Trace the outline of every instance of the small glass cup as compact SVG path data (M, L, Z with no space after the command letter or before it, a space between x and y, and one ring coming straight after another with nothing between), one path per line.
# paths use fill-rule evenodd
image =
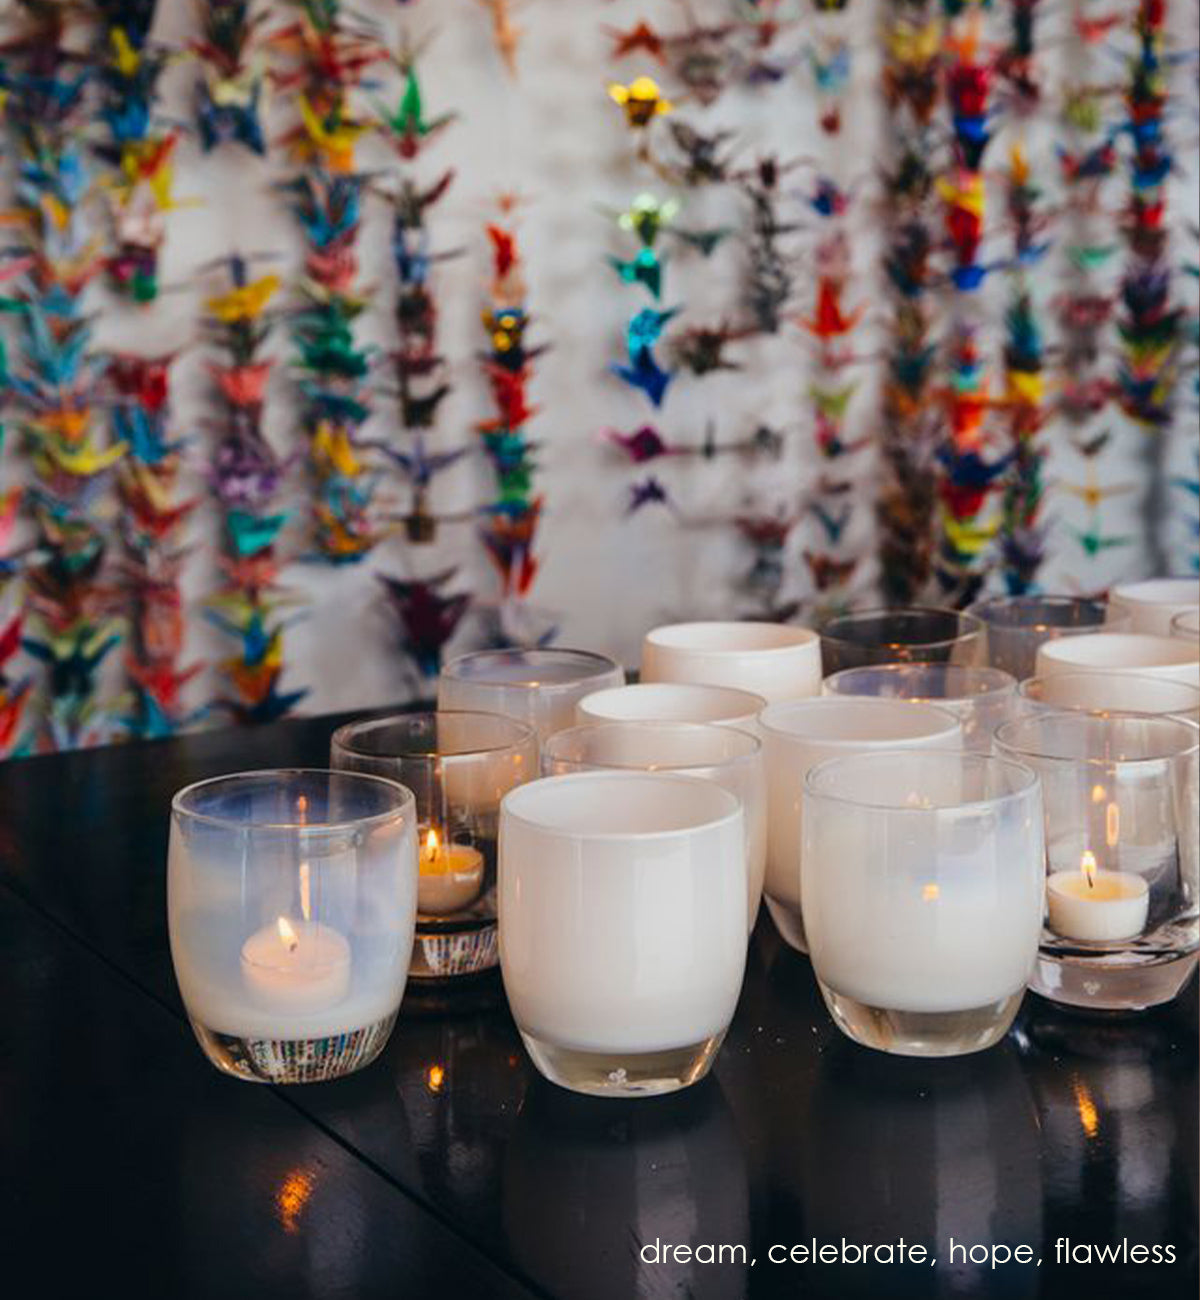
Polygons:
M642 647L641 680L648 683L675 682L729 687L755 694L770 702L810 697L819 693L821 677L820 643L816 632L799 626L767 622L739 621L682 623L657 627L646 635Z
M589 723L556 733L543 746L542 766L545 776L604 769L656 771L669 771L715 782L735 795L742 802L746 835L746 855L739 868L746 873L748 901L748 931L753 929L761 900L766 857L767 794L762 742L754 735L739 730L710 724L656 723Z
M576 708L577 723L598 722L682 722L717 724L753 731L766 701L760 696L734 688L680 683L637 683L596 692L583 698Z
M1195 644L1200 642L1200 609L1191 609L1174 615L1170 624L1170 636Z
M1055 673L1071 671L1122 672L1170 679L1200 686L1200 652L1195 646L1174 638L1136 633L1115 633L1106 631L1045 643L1038 650L1035 675L1044 677Z
M980 620L971 614L938 607L871 608L836 616L826 621L820 631L825 676L848 668L899 662L924 663L951 663L965 666L982 665L986 662L986 631Z
M531 725L540 740L574 723L577 702L585 696L599 690L624 684L625 676L620 666L602 654L572 649L549 648L518 650L501 649L476 652L457 657L443 667L438 681L437 706L442 711L479 711L503 715Z
M330 758L335 769L369 773L402 782L414 792L418 831L417 922L411 974L415 980L444 980L478 974L498 966L496 907L496 849L500 800L510 789L537 776L538 750L532 728L511 718L488 713L443 711L405 714L348 724L333 733Z
M172 802L168 879L168 915L172 958L186 1012L205 1055L218 1069L242 1079L273 1084L330 1080L368 1065L379 1053L390 1035L405 987L416 917L416 811L412 793L394 782L371 776L315 770L247 772L203 781L177 792Z
M1038 648L1046 641L1103 630L1119 631L1129 624L1128 613L1113 610L1103 601L1086 598L1046 595L1018 595L987 598L969 606L967 612L981 620L986 628L988 661L992 666L1005 670L1019 681L1034 675Z
M1200 799L1200 732L1195 725L1175 718L1131 713L1041 713L1010 721L996 732L997 751L1023 761L1039 773L1044 793L1046 823L1047 916L1033 988L1047 998L1069 1005L1108 1010L1141 1009L1171 1000L1191 975L1197 955L1198 843L1197 806Z
M1141 676L1131 673L1082 672L1074 671L1027 679L1018 686L1019 713L1078 711L1099 713L1122 712L1178 716L1200 724L1200 687L1167 678Z
M934 664L890 664L843 670L827 678L823 688L825 695L849 697L876 697L936 704L957 716L962 724L964 748L990 754L994 730L1012 714L1016 697L1016 681L1009 673L997 668Z
M743 813L737 797L713 783L667 773L605 771L544 778L510 792L501 809L499 892L501 967L510 1008L535 1067L549 1080L572 1090L606 1096L639 1096L675 1091L707 1075L732 1018L741 989L747 951L745 878L728 867L744 855Z
M1196 609L1200 604L1200 580L1195 577L1165 577L1115 585L1110 592L1109 601L1112 611L1127 614L1130 632L1160 636L1170 636L1172 620L1176 615Z
M808 769L831 758L870 751L915 748L962 749L962 725L953 712L931 705L894 700L829 697L767 707L761 717L768 785L768 820L767 861L764 890L768 911L785 942L800 952L808 951L801 905L801 880L803 872L801 794Z
M834 1021L854 1041L883 1051L910 1056L956 1056L988 1048L1002 1039L1015 1017L1036 959L1043 906L1043 837L1041 797L1036 774L1022 764L978 754L912 751L851 756L823 763L808 772L803 791L804 857L802 900L814 973Z

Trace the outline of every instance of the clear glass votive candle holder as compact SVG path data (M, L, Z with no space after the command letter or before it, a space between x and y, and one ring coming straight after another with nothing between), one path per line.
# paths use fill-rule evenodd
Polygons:
M665 771L712 781L733 793L742 803L746 836L744 857L729 864L729 869L744 873L748 903L748 931L753 929L760 905L766 861L767 793L762 741L754 734L713 724L673 723L617 723L584 724L555 734L543 745L542 770L547 776L602 769Z
M760 717L767 771L768 799L767 863L763 890L767 908L781 935L790 946L802 952L808 951L801 903L804 862L802 834L802 795L804 780L810 768L832 758L871 751L915 748L962 749L962 724L952 712L933 705L893 700L826 697L768 707Z
M651 630L643 640L640 679L648 683L668 682L723 686L753 693L770 702L810 697L819 693L821 678L820 642L816 632L800 626L755 621L709 622L666 625Z
M986 635L982 621L968 613L937 607L870 608L835 616L821 625L820 634L825 676L848 668L899 662L928 663L952 663L966 666L983 665L986 661Z
M743 812L736 796L713 783L667 773L605 771L548 777L513 790L502 803L500 838L499 895L501 967L509 1006L530 1056L545 1078L574 1091L620 1097L671 1092L706 1076L734 1014L746 959L746 880L729 866L744 854Z
M1132 673L1085 672L1075 671L1055 673L1045 677L1034 677L1020 683L1018 687L1019 714L1046 712L1079 711L1100 713L1121 712L1177 716L1200 724L1200 687L1167 678L1142 676Z
M1170 636L1195 644L1200 643L1200 609L1191 609L1177 614L1171 619L1170 628Z
M625 684L623 668L606 656L588 651L560 648L514 650L504 649L482 651L459 656L444 666L438 679L437 708L446 711L480 711L504 715L529 724L541 739L574 723L577 701L596 691Z
M802 901L814 972L831 1017L852 1040L875 1049L908 1056L956 1056L988 1048L1002 1039L1015 1017L1037 957L1043 905L1043 833L1041 796L1036 775L1023 764L973 753L911 751L859 755L828 761L808 771L803 792L804 859Z
M1106 602L1089 598L1049 595L993 596L970 605L966 611L986 625L987 662L1021 680L1034 675L1038 648L1047 641L1104 630L1123 631L1130 621L1127 613L1111 609Z
M727 687L665 682L661 683L637 683L596 692L581 699L576 710L576 722L664 722L716 724L754 731L758 716L766 705L765 699L750 692Z
M202 1050L219 1070L243 1079L274 1084L330 1080L368 1065L382 1049L392 1029L406 984L416 916L416 810L412 793L395 782L371 776L315 770L245 772L200 782L177 792L172 803L168 875L168 913L171 953L183 1003Z
M1200 801L1200 730L1192 724L1166 715L1065 713L1038 713L1006 723L996 734L997 751L1027 763L1042 778L1046 823L1047 910L1037 969L1030 986L1049 999L1069 1005L1106 1010L1133 1010L1171 1000L1193 972L1197 955L1198 839L1197 808Z
M1059 672L1082 671L1129 673L1144 676L1166 678L1200 687L1200 648L1177 638L1137 633L1119 633L1107 631L1045 643L1038 650L1035 675L1043 677Z
M1200 580L1195 577L1165 577L1114 585L1109 594L1109 604L1114 613L1122 613L1128 617L1128 630L1135 633L1160 636L1170 635L1173 618L1182 613L1196 610L1200 605Z
M843 670L827 678L822 689L826 695L849 697L875 697L935 704L954 714L962 724L963 748L985 753L991 753L993 732L1014 711L1017 682L1010 674L998 668L935 664L890 664Z
M402 782L414 795L418 834L416 939L410 974L417 980L447 980L479 974L498 966L496 859L500 801L509 790L538 776L538 741L530 725L495 713L441 711L404 714L348 724L333 733L330 758L335 769L364 772Z

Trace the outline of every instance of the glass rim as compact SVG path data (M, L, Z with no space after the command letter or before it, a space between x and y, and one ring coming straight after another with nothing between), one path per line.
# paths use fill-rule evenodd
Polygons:
M1088 670L1093 668L1098 672L1106 671L1105 667L1088 659L1071 659L1069 655L1079 653L1081 642L1090 638L1094 640L1104 639L1110 646L1116 641L1128 648L1150 651L1158 647L1163 653L1147 662L1126 665L1124 669L1118 667L1109 671L1125 671L1135 674L1154 669L1186 666L1199 661L1194 657L1190 657L1186 643L1181 644L1181 639L1154 633L1127 631L1111 631L1101 628L1076 638L1053 638L1039 647L1039 653L1044 653L1055 661L1064 665L1064 670ZM1179 657L1167 652L1168 647L1179 652ZM1051 674L1042 673L1037 675L1046 676Z
M819 642L819 632L805 625L784 623L761 619L735 620L710 619L661 624L649 630L644 637L644 644L652 645L656 649L700 656L737 654L770 655L789 654ZM669 638L674 634L701 630L737 630L749 632L770 629L774 632L784 634L785 640L779 644L748 646L724 646L685 644ZM645 683L653 686L660 683Z
M1165 688L1188 692L1192 698L1192 705L1200 707L1200 687L1174 678L1150 676L1133 672L1107 671L1091 671L1083 667L1076 667L1060 672L1032 676L1019 681L1016 692L1022 699L1043 703L1030 693L1033 686L1068 679L1097 679L1129 685L1143 684L1143 689L1150 687L1156 689ZM1102 714L1118 712L1143 714L1148 717L1174 716L1178 710L1172 709L1158 711L1136 710L1118 710L1059 704L1046 706L1045 712L1076 712Z
M578 765L581 771L595 771L684 773L697 770L728 767L751 763L762 755L763 744L760 738L743 729L717 723L646 719L632 719L627 721L613 720L599 720L579 723L555 732L542 743L541 761ZM724 738L736 737L749 742L751 747L742 752L717 759L676 764L670 763L649 767L636 763L614 762L597 762L554 754L553 747L557 740L584 732L626 732L640 730L658 733L666 731L703 733Z
M448 710L436 709L394 714L379 718L371 718L343 724L334 731L330 739L331 751L335 746L356 758L393 762L432 760L470 759L520 749L537 742L536 731L530 724L503 714L492 713L482 710ZM412 750L402 754L384 754L367 751L345 743L351 734L363 734L374 729L409 722L426 722L443 716L450 718L487 719L489 723L502 723L517 733L515 739L492 745L481 745L453 752L444 752L434 749Z
M821 639L845 645L861 647L874 645L907 650L916 649L935 649L952 646L973 637L986 634L986 626L982 620L967 611L932 605L911 605L907 606L880 606L850 611L830 617L818 630ZM863 621L905 615L949 617L958 620L965 620L966 627L956 635L928 640L898 641L894 639L866 642L852 639L827 630L841 624L852 625Z
M848 678L855 674L885 674L898 676L915 676L921 673L968 675L994 683L984 689L951 695L869 696L831 691L830 696L840 699L871 698L895 699L903 702L928 703L937 706L939 701L961 702L979 700L1014 694L1018 685L1017 678L1006 670L989 665L971 665L947 663L902 662L896 663L853 666L836 671L824 679L823 687L841 678Z
M411 789L396 780L375 774L328 768L291 767L252 769L218 775L193 782L176 791L171 800L171 811L174 816L242 832L265 830L326 833L374 826L396 820L410 806L415 814L416 799ZM325 820L249 821L222 815L198 811L185 806L185 801L206 788L225 783L249 783L254 780L298 776L334 777L352 782L372 782L401 793L395 807L363 816Z
M1022 595L995 595L982 598L965 607L963 612L971 614L989 627L994 626L1010 631L1034 633L1048 631L1069 634L1073 632L1093 631L1108 625L1110 619L1118 620L1123 626L1132 618L1128 611L1116 609L1108 602L1099 598L1056 594L1040 595L1026 594ZM998 610L1037 606L1055 608L1091 609L1103 616L1098 623L1077 625L1036 621L1028 622L1008 622L989 618L987 613Z
M495 648L467 652L456 656L443 665L439 674L442 678L505 689L550 692L575 689L582 683L615 670L624 676L624 671L618 662L599 652L568 647L541 647L528 649L509 649ZM575 678L559 682L503 680L481 682L461 672L463 665L470 662L501 661L506 658L532 660L571 659L592 664L595 670Z
M717 783L667 770L590 769L583 771L543 776L515 787L505 794L501 802L501 816L548 836L567 839L609 841L632 840L641 841L684 837L730 823L743 815L743 803L739 797ZM589 781L603 783L628 782L655 782L679 786L686 783L691 794L700 788L706 798L727 803L727 810L680 828L649 831L600 830L596 831L552 826L516 810L515 805L543 794L548 783L581 783Z
M938 737L962 729L962 719L950 709L931 702L882 697L831 695L821 695L798 700L778 701L764 709L759 718L759 725L774 736L803 743L815 743L835 748L882 744L892 741L896 742L898 748L904 748L904 741ZM863 704L873 708L879 705L932 710L945 718L948 724L944 732L928 732L909 737L892 737L877 741L861 738L848 738L839 736L819 737L801 734L783 728L779 723L768 718L768 714L780 714L786 711L805 712L822 712L834 707L856 706Z
M993 736L994 744L1018 760L1022 758L1042 763L1097 766L1105 768L1126 767L1186 759L1200 752L1200 726L1171 714L1140 713L1135 711L1115 710L1102 713L1064 709L1046 711L1008 720L999 726ZM1056 720L1078 726L1122 721L1126 720L1174 729L1176 734L1186 738L1189 743L1168 753L1158 753L1126 758L1077 754L1067 755L1019 746L1009 738L1021 727L1045 726Z
M816 799L889 814L923 815L989 809L1008 802L1024 799L1039 786L1039 774L1026 762L1004 755L986 754L968 750L926 749L881 750L826 758L810 768L804 778L804 793ZM999 767L1021 774L1021 787L996 795L927 807L884 804L867 797L857 797L818 789L815 782L832 767L859 763L875 763L898 758L908 761L914 758L933 758L941 761L956 760L962 766L980 766Z
M579 707L586 705L589 700L618 693L625 693L625 699L662 691L682 697L686 695L707 695L711 697L743 697L749 704L749 712L730 717L757 716L767 704L766 698L757 693L738 687L695 682L653 682L637 681L618 686L602 687L579 700ZM663 719L647 717L606 718L607 721L686 722L692 719ZM712 720L694 720L708 725Z
M1180 637L1181 631L1189 636L1195 635L1200 636L1200 607L1197 607L1181 611L1172 616L1170 626L1173 636Z
M1132 580L1114 584L1111 590L1111 595L1119 600L1146 607L1178 603L1177 601L1147 594L1150 589L1162 589L1183 585L1190 591L1197 594L1196 604L1200 607L1200 581L1197 577L1179 574L1166 574L1153 577Z

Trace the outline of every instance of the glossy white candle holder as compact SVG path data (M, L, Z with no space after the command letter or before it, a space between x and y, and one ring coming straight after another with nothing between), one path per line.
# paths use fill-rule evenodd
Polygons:
M1128 612L1113 610L1106 602L1087 598L1050 595L1018 595L986 598L968 607L967 612L980 620L986 628L987 662L1023 681L1035 673L1037 650L1047 641L1097 632L1125 630L1130 622Z
M1197 808L1200 803L1200 732L1194 724L1171 717L1129 713L1042 712L1003 724L996 734L996 751L1021 760L1039 772L1045 797L1048 911L1037 969L1031 987L1050 999L1070 1005L1107 1010L1136 1010L1171 1000L1191 975L1196 963L1198 879Z
M538 741L530 725L502 715L464 711L411 713L347 724L333 733L330 760L335 769L367 773L401 782L414 793L418 830L418 913L411 976L420 981L449 981L495 969L499 962L496 899L496 850L501 799L511 789L538 776Z
M981 621L969 613L932 606L865 609L835 616L821 625L820 634L825 676L848 668L899 662L924 663L948 663L972 666L986 664L986 632Z
M1109 594L1109 604L1114 612L1128 615L1130 632L1160 636L1170 636L1173 617L1200 608L1200 580L1195 577L1167 577L1114 585Z
M529 724L541 739L575 723L576 703L585 696L599 690L624 684L625 676L620 666L602 654L572 649L549 648L545 649L480 651L455 658L444 666L438 680L437 702L440 711L476 711L500 714Z
M1190 609L1177 614L1171 619L1170 628L1170 636L1195 644L1200 643L1200 609Z
M1200 648L1177 638L1144 634L1102 632L1046 643L1039 648L1036 664L1036 675L1041 677L1068 671L1124 672L1144 676L1165 678L1200 687Z
M1018 687L1019 713L1077 711L1105 713L1110 712L1130 712L1181 717L1194 722L1200 722L1200 687L1162 677L1146 677L1131 673L1081 672L1057 672L1046 677L1034 677L1020 683Z
M510 1008L534 1064L551 1081L572 1090L607 1096L633 1096L675 1091L706 1076L731 1020L741 988L746 952L746 881L728 867L744 853L743 815L738 798L712 783L665 773L590 772L542 779L510 792L502 804L499 877L501 967Z
M1036 775L1022 764L982 755L912 751L862 755L832 760L808 771L803 794L804 858L802 901L814 972L831 1016L847 1035L863 1045L902 1055L953 1056L985 1049L1001 1040L1014 1019L1036 960L1043 907L1043 841L1041 797Z
M819 692L821 679L820 641L816 633L806 628L781 623L749 622L696 622L661 626L648 633L643 641L640 677L644 683L664 682L724 686L752 693L770 702L812 697Z
M393 781L343 772L283 770L245 773L208 780L180 790L172 802L168 879L168 916L172 958L185 1010L206 1057L220 1070L243 1079L273 1084L329 1080L363 1067L378 1055L391 1032L405 987L416 916L416 811L412 793Z
M750 692L727 687L677 683L638 683L595 692L579 701L576 712L576 722L664 722L716 724L754 731L758 716L766 705L765 699Z
M886 749L962 749L962 725L953 713L932 705L890 700L827 697L767 707L760 718L768 780L767 864L764 885L765 903L779 932L789 945L801 952L808 951L801 905L801 882L804 866L802 843L802 789L808 769L831 758Z
M544 742L541 768L546 776L593 770L669 771L717 783L735 795L742 803L746 835L744 858L728 865L745 877L748 903L748 931L753 929L761 901L766 859L767 794L762 742L757 736L737 729L709 724L652 722L584 724L558 733Z
M830 696L883 698L935 704L954 714L962 724L964 748L990 754L994 730L1012 715L1015 707L1017 681L1008 673L998 668L935 664L890 664L843 670L825 679L823 693Z

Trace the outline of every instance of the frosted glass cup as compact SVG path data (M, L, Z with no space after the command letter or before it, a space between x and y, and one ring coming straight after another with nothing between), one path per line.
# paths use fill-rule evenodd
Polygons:
M752 930L760 905L766 860L767 791L762 742L752 733L706 723L588 723L555 734L543 746L542 765L545 775L604 769L666 771L716 782L736 796L742 802L746 835L745 859L730 866L745 873L748 903L748 930Z
M1111 609L1105 602L1086 598L1047 595L994 596L969 606L967 612L981 620L986 629L988 663L1022 680L1034 675L1038 648L1047 641L1103 630L1118 631L1128 626L1129 614Z
M501 714L532 725L540 740L574 723L577 701L595 691L624 684L625 676L620 666L605 656L588 651L550 648L546 649L480 651L455 658L443 667L438 682L437 702L439 710L476 711Z
M1123 712L1176 716L1200 723L1200 687L1166 678L1140 676L1132 673L1074 672L1057 673L1024 681L1018 686L1019 714L1042 712L1078 711L1102 713Z
M1135 582L1118 584L1111 589L1109 600L1112 611L1127 614L1129 621L1129 630L1136 633L1160 636L1170 636L1173 617L1200 607L1200 579L1193 577L1163 577Z
M670 682L725 686L755 694L770 702L810 697L819 693L821 677L820 643L816 633L803 627L766 622L686 622L654 628L643 640L640 680L647 683Z
M1015 1017L1037 957L1043 905L1043 834L1041 797L1036 775L1022 764L972 753L925 752L863 754L823 763L809 772L803 789L804 857L802 900L814 972L832 1018L853 1041L884 1051L909 1056L955 1056L989 1048L1003 1037Z
M990 754L994 730L1013 713L1016 697L1016 680L1002 669L939 664L891 664L844 670L827 678L823 688L824 694L848 697L878 697L936 704L957 716L963 728L963 748Z
M367 775L313 770L245 772L204 781L181 790L172 801L168 875L168 913L171 953L184 1007L205 1055L218 1069L241 1079L272 1083L299 1083L333 1079L371 1063L391 1033L405 987L416 919L417 841L413 793L394 782Z
M986 661L986 636L983 624L971 614L937 607L873 608L836 616L823 623L820 632L825 676L847 668L899 662L983 665Z
M336 769L370 773L401 782L414 793L418 828L418 914L411 975L415 980L444 980L479 974L499 965L496 911L496 853L500 799L512 788L538 776L538 742L530 725L502 715L464 711L410 713L348 724L335 731L331 743L331 764Z
M1198 856L1200 789L1200 730L1177 718L1131 713L1042 713L1010 721L996 732L997 752L1022 760L1039 773L1044 793L1046 825L1047 914L1037 969L1031 987L1044 996L1064 1004L1102 1010L1134 1010L1166 1002L1177 994L1195 969L1198 943Z
M513 790L502 802L499 877L501 971L510 1008L534 1065L552 1082L579 1092L618 1097L658 1094L684 1088L707 1075L733 1015L742 984L746 954L746 893L744 877L728 868L744 854L743 816L738 798L716 784L665 773L606 771L548 777Z
M761 718L768 778L768 816L767 861L764 889L767 908L782 937L796 950L808 951L801 902L801 879L803 870L801 798L805 776L810 768L831 758L870 751L915 748L962 749L962 725L952 713L932 705L891 700L827 697L768 707Z
M760 696L734 688L680 683L637 683L596 692L583 698L576 708L576 722L636 722L651 721L717 724L753 731L766 701Z
M1200 686L1200 647L1177 638L1136 633L1101 632L1047 643L1039 648L1036 664L1036 675L1045 677L1054 673L1072 671L1121 672L1164 678Z

